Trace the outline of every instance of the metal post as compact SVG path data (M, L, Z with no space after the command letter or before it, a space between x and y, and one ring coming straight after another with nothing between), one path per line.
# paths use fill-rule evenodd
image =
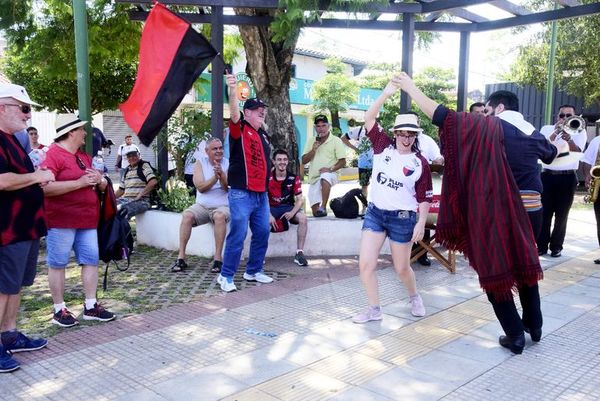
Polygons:
M556 53L557 25L557 21L553 21L552 25L550 47L550 52L548 64L548 74L545 95L545 108L543 121L544 125L548 125L552 123L553 102L554 88L555 60ZM555 0L554 8L555 10L559 7Z
M212 62L211 102L211 128L212 136L223 139L223 81L224 65L221 57L215 57ZM222 56L223 52L223 6L211 6L211 44Z
M470 32L462 31L460 34L459 66L458 77L457 111L465 111L468 93L468 72L469 62L470 40Z
M87 132L85 149L88 154L92 154L93 150L93 141L91 124L91 109L90 86L89 72L88 51L88 37L87 12L85 0L73 0L72 4L74 19L74 28L75 38L76 58L77 80L78 94L79 116L81 120L89 121L90 122L87 126Z
M157 155L158 169L161 177L160 184L162 189L165 190L167 181L169 177L168 163L169 159L168 148L168 121L163 127L157 137Z
M402 70L412 77L413 73L413 61L414 39L414 14L405 13L403 14L402 29ZM401 93L400 109L400 113L405 113L411 109L411 99L403 90Z

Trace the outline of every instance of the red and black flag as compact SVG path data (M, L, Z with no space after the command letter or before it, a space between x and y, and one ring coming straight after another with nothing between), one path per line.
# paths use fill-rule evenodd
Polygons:
M194 30L189 23L168 10L164 5L156 3L149 15L142 33L139 54L139 63L135 85L128 99L119 106L129 127L136 133L143 144L149 146L160 130L178 106L195 81L218 53L204 36Z

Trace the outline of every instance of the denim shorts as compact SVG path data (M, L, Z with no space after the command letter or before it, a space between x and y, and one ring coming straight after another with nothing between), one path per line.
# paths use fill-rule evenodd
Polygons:
M84 265L97 266L99 262L99 255L97 229L80 229L58 228L49 228L46 242L47 246L47 263L50 268L65 268L69 261L71 249L74 249L76 260L79 265Z
M408 243L412 239L413 231L417 221L416 212L412 211L394 210L385 210L377 208L373 203L369 203L364 219L362 230L367 230L375 232L385 232L387 237L391 240L400 243Z

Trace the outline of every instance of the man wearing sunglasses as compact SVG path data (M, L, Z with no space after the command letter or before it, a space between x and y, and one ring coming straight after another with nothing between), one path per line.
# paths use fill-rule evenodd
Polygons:
M562 250L566 232L569 211L571 207L578 182L576 171L580 164L576 161L569 164L564 164L559 166L549 165L544 166L541 175L544 190L542 194L543 215L540 233L537 239L538 252L540 256L545 255L549 248L551 257L560 257ZM560 106L555 125L546 125L539 130L548 140L558 145L567 143L571 152L580 152L584 149L587 139L587 134L584 129L572 135L561 129L565 121L576 114L575 106L567 104ZM551 230L553 216L554 218L554 225Z
M16 329L16 320L20 302L20 293L22 286L32 286L36 273L39 245L39 239L47 234L47 225L42 186L54 180L53 172L43 169L34 170L34 166L14 134L26 128L31 115L31 100L23 87L11 84L0 84L0 209L3 217L0 221L0 373L13 371L19 368L19 363L12 357L11 353L36 350L47 346L47 339L30 339Z

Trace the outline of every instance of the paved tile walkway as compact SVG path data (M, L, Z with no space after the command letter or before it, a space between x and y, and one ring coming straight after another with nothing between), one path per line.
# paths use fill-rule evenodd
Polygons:
M592 211L573 211L569 224L568 243L561 258L542 257L545 277L541 284L545 336L537 345L529 341L523 354L517 357L498 345L497 338L501 331L471 269L461 257L456 274L450 274L437 264L430 268L416 267L418 285L428 310L426 318L411 317L406 292L385 260L379 273L380 291L385 314L382 322L354 325L349 318L365 306L365 298L357 273L356 258L330 258L326 261L311 260L313 273L197 302L193 302L75 331L66 331L52 338L47 350L15 355L23 363L20 371L0 376L0 400L17 400L338 400L595 400L600 399L600 270L592 262L598 255Z

